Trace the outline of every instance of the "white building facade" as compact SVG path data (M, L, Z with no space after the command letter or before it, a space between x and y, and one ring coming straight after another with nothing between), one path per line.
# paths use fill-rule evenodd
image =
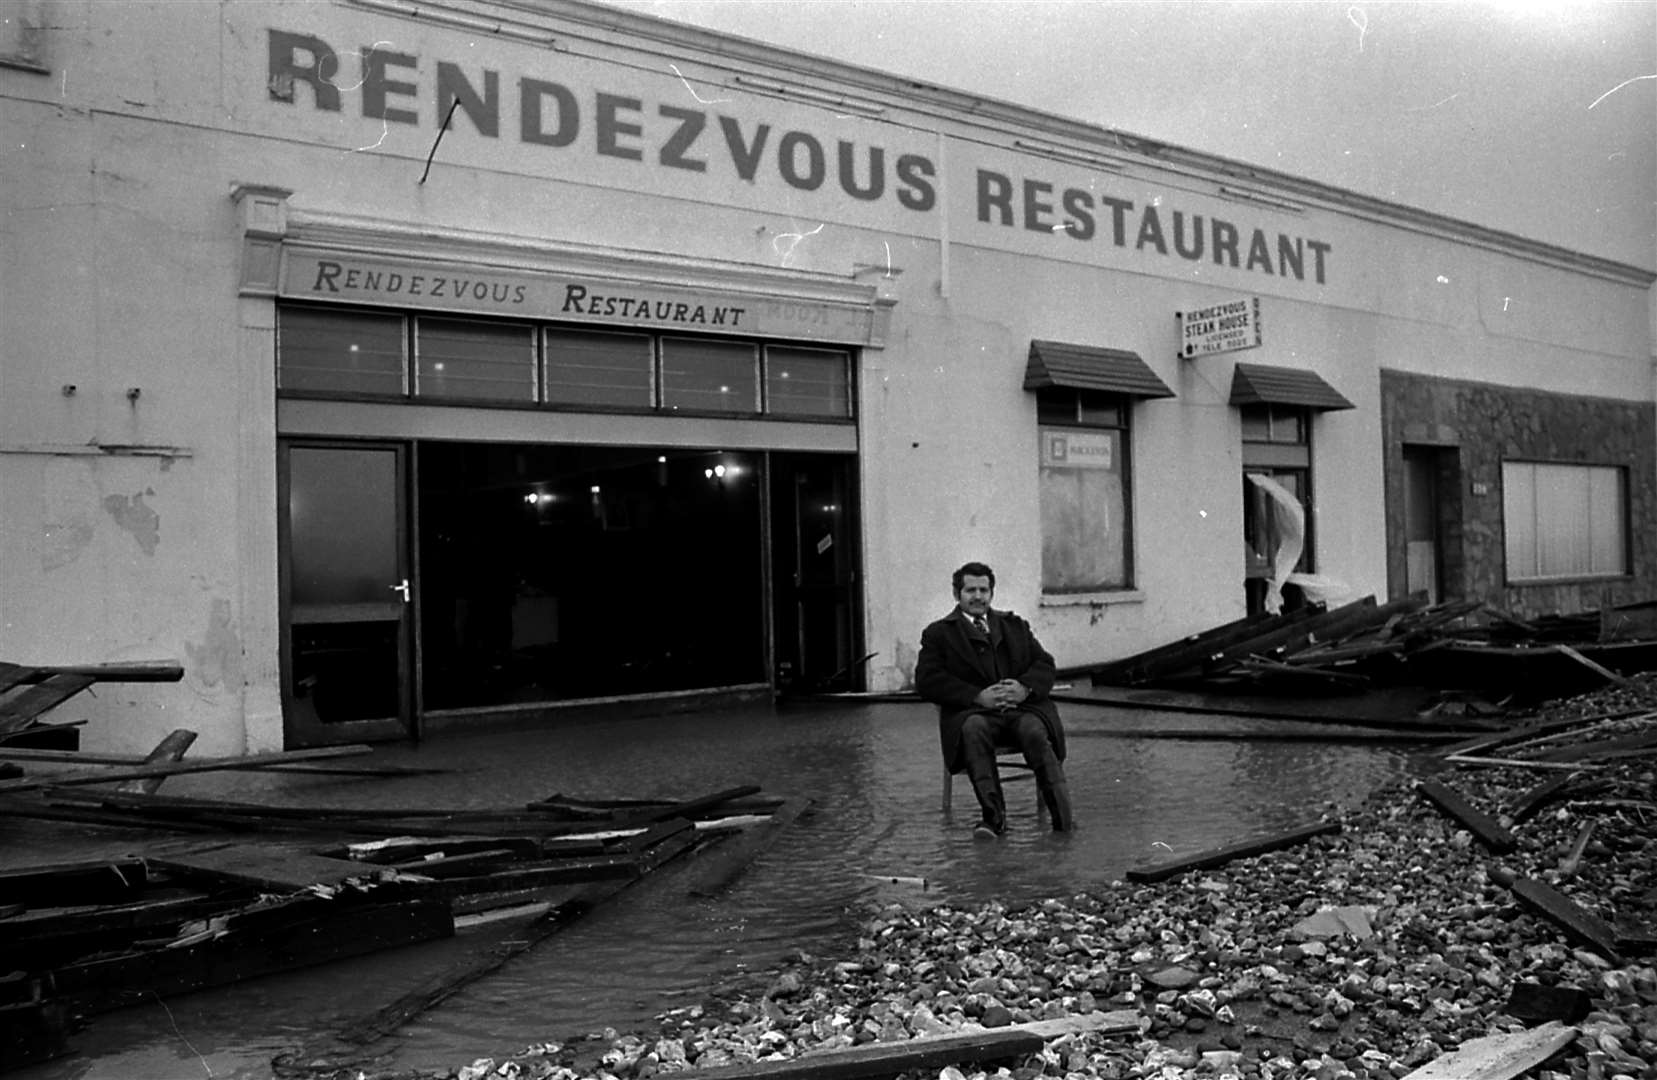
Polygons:
M101 687L80 709L83 746L138 751L187 726L205 755L414 735L601 704L664 708L801 687L894 690L909 685L921 626L950 607L949 573L970 558L996 567L999 605L1020 611L1066 668L1133 653L1271 604L1286 572L1333 597L1480 597L1520 615L1653 598L1657 485L1650 272L1008 104L582 3L338 0L308 4L29 1L0 40L0 129L7 143L0 306L0 661L61 665L178 659L182 683Z

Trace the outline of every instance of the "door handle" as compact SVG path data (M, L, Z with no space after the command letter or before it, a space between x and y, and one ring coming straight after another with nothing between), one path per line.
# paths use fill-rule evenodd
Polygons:
M399 584L388 586L393 591L400 591L402 602L406 604L410 602L410 587L408 579L404 578Z

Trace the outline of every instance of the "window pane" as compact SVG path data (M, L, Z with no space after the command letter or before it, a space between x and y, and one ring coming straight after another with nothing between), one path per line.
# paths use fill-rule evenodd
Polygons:
M647 409L653 406L651 339L647 336L554 329L548 329L545 338L546 359L545 398L549 403L614 406Z
M663 338L661 342L662 364L662 403L665 408L710 412L754 413L759 411L757 350L754 346L735 343L672 338Z
M1082 391L1078 393L1080 409L1080 423L1087 426L1118 427L1123 426L1123 412L1122 399L1115 395L1094 391Z
M766 409L773 414L845 417L850 415L849 396L848 355L840 352L767 346L766 351Z
M533 402L535 397L534 328L524 325L463 320L421 318L416 321L416 396Z
M1070 592L1127 587L1129 583L1127 533L1126 473L1121 430L1080 431L1073 429L1041 428L1040 498L1042 521L1042 588L1048 592Z
M1626 497L1620 468L1504 462L1503 467L1504 538L1509 580L1626 574Z
M1241 407L1239 411L1242 425L1242 440L1247 441L1263 442L1271 440L1270 412L1268 407L1259 405Z
M1592 533L1591 546L1590 573L1626 573L1623 553L1625 532L1621 469L1602 468L1593 470L1590 475L1589 520Z
M1271 442L1299 444L1306 442L1307 416L1304 410L1280 407L1271 409Z
M1037 390L1037 410L1038 424L1077 424L1078 408L1074 391L1066 388L1049 387Z
M402 396L405 392L404 320L399 316L282 307L278 309L277 368L278 387L286 390Z
M1537 576L1540 572L1537 560L1535 481L1533 465L1505 462L1502 468L1504 534L1507 574L1510 579L1520 579Z

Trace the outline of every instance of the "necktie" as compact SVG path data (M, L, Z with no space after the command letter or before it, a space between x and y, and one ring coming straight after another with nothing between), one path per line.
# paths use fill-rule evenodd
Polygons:
M972 621L976 630L988 637L989 631L985 618L981 616L975 616Z

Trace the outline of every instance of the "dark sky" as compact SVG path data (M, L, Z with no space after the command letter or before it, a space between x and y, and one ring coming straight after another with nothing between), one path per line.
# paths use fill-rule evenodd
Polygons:
M1365 3L1131 0L608 0L627 8L984 95L1309 178L1621 262L1657 270L1657 1Z

